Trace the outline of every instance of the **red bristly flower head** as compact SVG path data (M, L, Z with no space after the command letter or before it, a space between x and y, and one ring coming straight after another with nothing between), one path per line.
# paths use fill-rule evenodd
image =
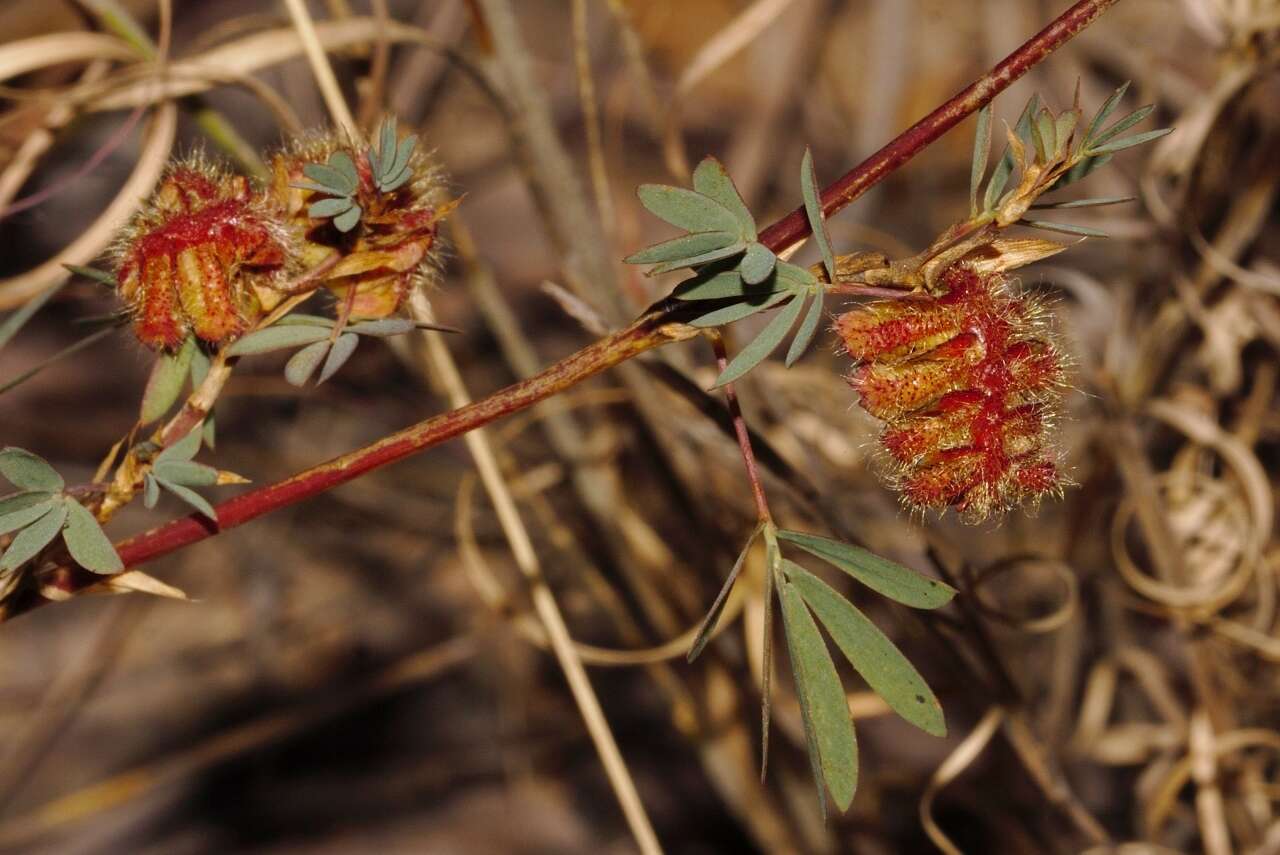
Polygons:
M943 275L944 292L939 296L914 295L865 305L837 317L834 328L857 364L849 379L866 411L886 422L881 441L894 465L895 480L906 503L917 509L956 507L972 522L1062 488L1062 479L1048 446L1048 429L1063 378L1063 358L1051 339L1044 311L1033 299L1012 293L1004 277L957 264Z
M174 164L167 172L155 194L135 216L114 248L120 297L131 307L136 337L150 348L177 349L190 333L215 346L238 336L263 312L258 289L272 284L286 268L288 241L283 227L257 202L246 178L230 174L198 157Z

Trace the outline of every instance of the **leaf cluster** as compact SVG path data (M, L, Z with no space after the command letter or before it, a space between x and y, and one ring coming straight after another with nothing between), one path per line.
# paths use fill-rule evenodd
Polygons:
M359 200L360 182L356 164L348 152L339 150L332 153L326 163L310 163L303 166L303 173L310 181L296 182L291 186L323 194L327 197L313 202L308 206L308 216L318 219L332 217L335 228L344 233L351 231L357 224L364 212ZM367 149L366 154L375 189L381 193L390 193L407 183L412 176L410 160L417 143L417 135L411 135L397 143L396 119L389 117L381 124L377 133L378 145Z
M0 573L7 574L36 557L60 535L73 560L85 569L102 574L113 574L123 571L123 563L92 513L73 497L65 494L65 481L46 461L23 449L8 447L0 450L0 474L20 491L0 498L0 535L14 534L8 547L0 557Z
M1116 152L1152 141L1172 132L1172 127L1120 136L1153 113L1154 105L1145 105L1105 127L1129 87L1127 81L1108 98L1085 127L1078 97L1072 108L1056 115L1041 103L1037 95L1031 96L1013 129L1006 129L1008 143L983 189L991 138L991 109L989 105L978 113L971 172L970 213L975 220L994 221L1003 226L1015 222L1042 229L1084 236L1106 236L1102 231L1078 225L1022 218L1031 207L1064 209L1100 206L1132 201L1132 197L1101 197L1054 204L1034 205L1039 196L1078 181L1109 162ZM1016 170L1018 184L1008 188Z
M850 805L857 785L858 763L856 736L843 685L820 629L824 629L844 657L875 692L902 718L931 735L944 736L947 730L941 705L911 662L853 603L804 567L784 557L779 541L792 545L828 563L882 596L915 608L934 609L947 604L956 593L951 587L855 546L803 532L776 529L767 521L752 534L700 629L689 655L690 661L702 651L711 636L752 545L762 533L766 542L767 576L777 590L796 689L802 712L811 767L824 806L827 791L842 812ZM764 698L767 740L768 696Z
M767 247L757 241L755 221L721 163L709 156L694 170L692 190L664 185L642 185L638 191L642 204L655 215L688 231L686 235L646 248L625 259L628 264L655 264L650 273L662 273L685 267L693 269L696 275L678 285L671 295L678 300L704 303L707 309L689 321L694 326L715 328L786 303L765 328L735 356L715 382L716 388L739 379L765 359L785 340L804 314L784 361L789 368L802 356L814 339L823 311L825 283L803 268L781 260ZM811 153L806 151L801 172L801 186L807 212L831 281L835 264L821 209Z
M286 364L285 377L294 386L304 386L323 363L317 384L324 382L334 375L354 354L361 336L386 337L404 334L417 328L442 328L427 324L418 324L409 319L397 318L363 321L339 327L336 319L294 312L270 327L249 333L232 344L227 351L228 356L243 356L301 347Z
M211 504L192 488L213 486L220 483L220 472L213 467L194 462L193 458L200 449L202 430L198 425L184 437L159 453L152 462L152 466L144 477L144 505L149 509L155 507L162 489L170 493L212 521L217 523L217 515Z

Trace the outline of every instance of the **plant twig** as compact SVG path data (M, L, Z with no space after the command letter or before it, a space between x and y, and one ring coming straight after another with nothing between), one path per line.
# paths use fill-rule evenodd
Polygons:
M202 517L184 517L116 545L126 567L136 566L275 510L309 498L380 467L399 460L539 402L594 375L662 345L691 338L699 332L679 322L669 301L650 308L629 326L591 344L536 375L474 403L416 424L370 445L304 471L288 479L240 495L218 506L218 528ZM825 214L832 215L898 168L970 113L981 108L1011 83L1083 29L1118 0L1081 0L989 72L840 179L822 194ZM779 252L808 236L809 224L801 208L761 232L760 242ZM42 581L69 595L101 579L65 567L56 569ZM0 622L48 602L38 595L12 598L0 612Z

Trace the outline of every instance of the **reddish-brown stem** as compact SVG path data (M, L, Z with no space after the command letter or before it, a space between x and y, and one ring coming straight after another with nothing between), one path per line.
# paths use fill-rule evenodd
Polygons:
M661 303L624 330L601 339L530 379L505 388L480 401L427 420L346 455L304 471L284 481L246 492L216 507L220 523L216 528L197 515L180 519L117 544L117 549L126 567L139 565L275 510L303 500L536 403L652 348L697 335L697 330L674 321L673 304ZM822 193L823 209L828 217L838 212L991 99L1083 29L1118 0L1081 0L983 76L845 175ZM802 207L762 231L759 241L779 252L810 235L810 229ZM65 566L42 578L41 585L71 594L102 579ZM0 620L8 619L50 601L32 590L29 596L12 598L0 610Z
M756 506L759 521L763 523L772 519L761 480L747 425L742 415L740 405L733 383L726 383L723 388L727 404ZM723 373L729 361L723 337L718 330L711 330L709 334L715 353L718 372Z
M967 117L989 103L993 98L1059 47L1084 29L1118 0L1081 0L998 64L989 72L919 121L821 193L823 211L828 217L844 208ZM810 235L809 222L802 206L760 233L759 240L776 251L787 248Z

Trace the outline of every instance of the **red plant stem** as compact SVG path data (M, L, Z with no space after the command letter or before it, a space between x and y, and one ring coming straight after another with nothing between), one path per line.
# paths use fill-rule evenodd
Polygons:
M756 506L759 521L763 523L772 520L759 472L747 425L742 415L739 401L733 383L726 383L723 388L728 407ZM714 349L718 372L723 373L729 361L723 337L717 329L709 333Z
M126 567L134 567L266 514L316 495L380 467L402 459L525 408L655 347L698 335L698 330L672 321L679 304L660 303L627 328L595 342L531 378L501 390L474 404L428 419L363 448L296 474L287 480L246 492L217 506L218 527L198 515L178 519L115 545ZM823 209L828 216L838 212L991 99L1083 29L1118 0L1081 0L983 76L845 175L822 193ZM802 207L760 233L760 242L779 252L811 234ZM66 597L103 579L73 567L61 567L39 580L45 589L57 589ZM32 591L28 597L14 596L0 610L0 622L52 601Z
M1081 0L998 64L989 72L922 119L821 193L823 212L829 217L858 198L972 113L977 111L1056 49L1083 30L1118 0ZM758 240L776 251L780 251L806 238L810 233L809 222L802 206L761 232Z

